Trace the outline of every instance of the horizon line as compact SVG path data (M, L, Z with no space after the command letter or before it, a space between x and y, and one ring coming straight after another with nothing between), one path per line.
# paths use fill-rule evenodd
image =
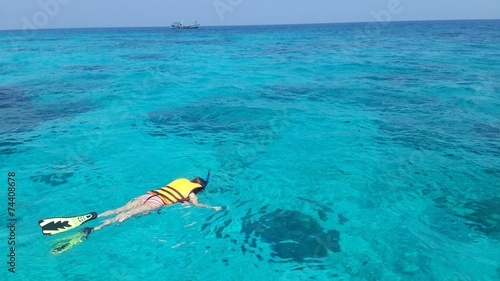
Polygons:
M340 24L378 24L376 23L387 25L393 23L399 23L422 22L440 22L463 21L500 21L500 19L496 19L490 18L492 19L432 19L410 20L402 20L386 21L382 22L378 21L370 21L360 22L356 21L334 22L327 22L305 23L283 23L261 24L245 24L223 25L200 25L200 27L241 27L264 26L274 26L297 25L317 25ZM81 29L104 29L133 28L170 28L170 25L165 25L161 26L112 26L90 27L59 27L47 28L25 29L0 29L0 32L5 31L28 31L51 30Z

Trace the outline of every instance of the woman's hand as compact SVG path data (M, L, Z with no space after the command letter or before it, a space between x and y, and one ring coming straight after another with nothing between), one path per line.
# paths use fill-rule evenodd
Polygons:
M199 203L198 198L194 193L190 193L189 195L189 199L190 203L194 205L195 206L205 208L210 208L216 211L220 211L222 208L218 206L215 206L215 207L204 204Z

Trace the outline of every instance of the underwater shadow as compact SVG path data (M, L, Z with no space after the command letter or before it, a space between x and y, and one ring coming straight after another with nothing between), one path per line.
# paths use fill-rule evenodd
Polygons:
M268 259L272 263L294 262L298 263L317 262L328 256L329 252L334 253L341 252L339 231L322 227L318 220L311 216L298 211L292 210L278 209L271 212L267 212L267 208L263 207L256 213L252 213L251 208L241 220L242 223L240 232L243 236L243 245L235 239L224 233L224 229L232 223L231 219L226 221L223 226L216 227L216 237L221 238L229 238L235 245L239 246L243 253L247 253L255 254L259 260ZM205 224L202 228L202 231L209 225ZM263 249L270 249L270 254Z

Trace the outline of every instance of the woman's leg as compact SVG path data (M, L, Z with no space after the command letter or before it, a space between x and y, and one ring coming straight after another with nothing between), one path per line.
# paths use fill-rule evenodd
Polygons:
M144 205L140 204L142 205L137 206L134 208L118 214L118 215L112 218L106 220L100 225L92 229L94 231L98 230L115 222L122 222L133 216L140 214L145 215L149 214L151 211L156 210L161 208L163 206L161 206L154 204L148 204Z
M147 215L152 212L150 211L156 210L161 208L163 206L161 206L154 204L144 204L146 205L142 205L135 208L119 214L115 217L120 223L130 218L131 217L138 215Z
M128 211L129 210L137 207L141 205L142 205L142 200L140 199L142 196L133 199L123 206L112 210L109 210L98 215L98 219L100 217L104 217L120 213L124 211Z

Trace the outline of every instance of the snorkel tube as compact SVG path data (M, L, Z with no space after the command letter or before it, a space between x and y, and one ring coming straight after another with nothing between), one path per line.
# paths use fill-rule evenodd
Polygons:
M205 181L205 187L208 185L210 177L211 172L212 171L208 170L207 175Z

